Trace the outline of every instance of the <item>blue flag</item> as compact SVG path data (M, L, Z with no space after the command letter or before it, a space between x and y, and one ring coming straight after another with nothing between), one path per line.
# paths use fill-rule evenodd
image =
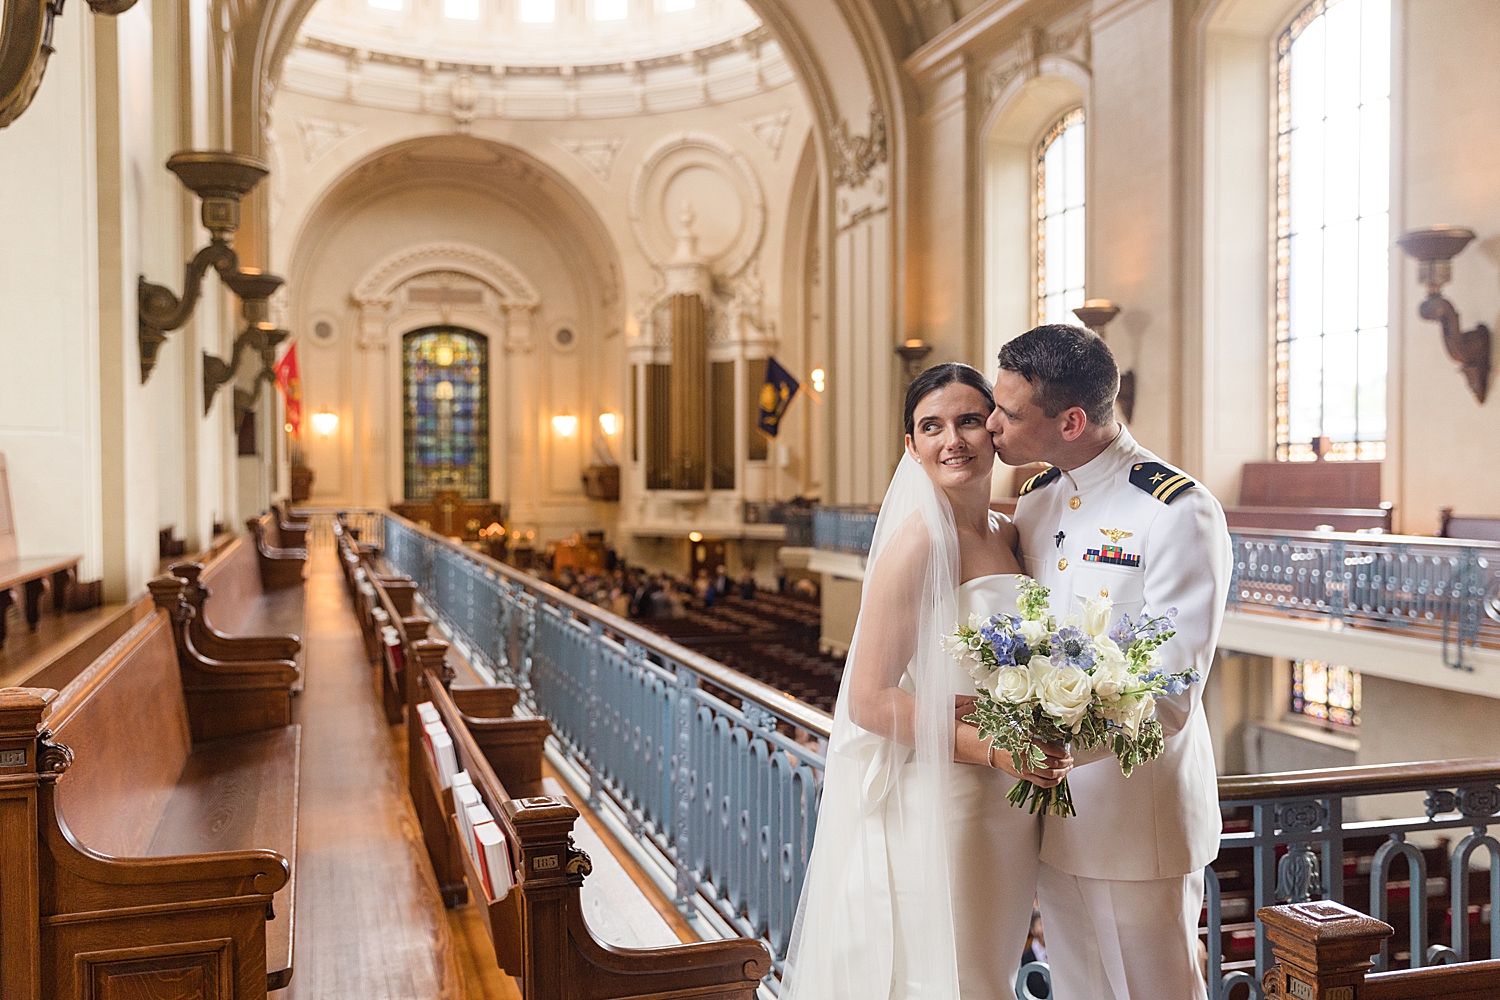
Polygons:
M777 435L780 423L791 401L800 388L799 382L772 357L767 359L765 381L760 392L758 426L761 431L773 438Z

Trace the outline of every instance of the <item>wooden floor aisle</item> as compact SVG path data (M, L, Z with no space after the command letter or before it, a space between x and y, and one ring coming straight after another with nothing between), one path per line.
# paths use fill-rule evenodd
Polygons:
M496 972L488 941L470 906L448 914L443 908L405 787L403 758L397 752L401 734L386 726L365 659L360 634L331 550L316 547L311 554L307 584L305 689L296 702L296 715L303 728L300 796L294 974L289 988L274 997L301 1000L461 1000L517 1000L514 982Z

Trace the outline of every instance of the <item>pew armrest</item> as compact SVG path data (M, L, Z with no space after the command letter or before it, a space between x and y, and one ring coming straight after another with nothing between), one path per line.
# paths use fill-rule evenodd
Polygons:
M465 715L462 721L502 785L512 797L542 796L542 761L546 739L552 734L551 724L544 718L520 718L476 719Z

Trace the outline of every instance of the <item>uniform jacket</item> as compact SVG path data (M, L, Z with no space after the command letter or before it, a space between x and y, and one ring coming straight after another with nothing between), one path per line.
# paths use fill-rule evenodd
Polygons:
M1157 760L1138 766L1127 780L1112 755L1074 768L1069 777L1077 816L1044 818L1041 860L1056 869L1085 878L1136 881L1180 876L1201 869L1217 855L1221 826L1213 751L1201 696L1213 658L1230 581L1231 547L1222 507L1206 489L1139 446L1122 424L1117 440L1092 461L1068 473L1052 468L1026 482L1015 513L1027 573L1052 590L1052 612L1059 617L1081 611L1083 598L1105 594L1114 602L1113 623L1121 613L1161 615L1175 606L1177 635L1161 649L1164 667L1173 673L1193 667L1205 677L1182 694L1157 700L1156 718L1164 725L1165 750Z

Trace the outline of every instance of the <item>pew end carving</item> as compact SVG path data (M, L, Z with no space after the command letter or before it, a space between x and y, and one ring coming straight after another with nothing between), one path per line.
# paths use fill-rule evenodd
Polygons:
M307 548L299 546L288 546L283 539L278 518L274 513L268 513L247 520L246 524L257 550L263 588L268 591L280 590L298 586L304 581L303 570L308 558Z

